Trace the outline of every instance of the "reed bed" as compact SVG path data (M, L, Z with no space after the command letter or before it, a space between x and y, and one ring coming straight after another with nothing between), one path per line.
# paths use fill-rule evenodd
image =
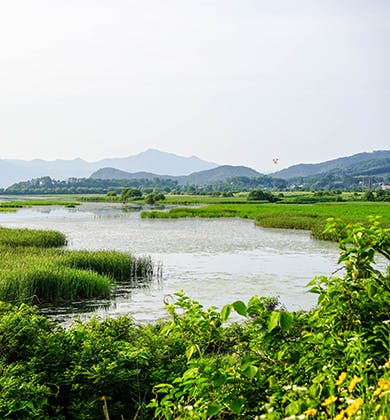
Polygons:
M66 239L65 235L57 231L47 230L15 229L0 227L0 245L6 245L15 247L18 246L31 246L47 248L56 247L60 247L66 245Z
M166 212L154 211L141 213L141 218L171 218L194 217L205 217L209 218L220 217L237 217L249 219L254 219L256 224L263 227L310 230L312 236L318 239L324 239L331 240L336 239L331 236L323 233L323 229L326 223L326 219L331 217L344 219L347 223L367 223L367 217L372 215L381 217L381 224L385 227L390 227L390 203L348 202L342 203L291 204L219 204L209 205L197 208L176 208Z
M8 301L14 303L34 303L38 304L77 300L89 298L106 298L110 296L110 291L115 284L121 282L133 282L135 287L139 282L143 284L153 278L155 269L150 257L137 257L115 251L71 251L55 247L65 243L65 237L58 232L46 231L33 231L25 229L12 229L0 228L0 300Z
M72 201L49 200L34 200L28 199L30 200L22 200L2 201L0 204L0 208L23 208L35 206L53 206L57 205L69 207L69 206L74 207L80 203Z
M67 266L82 269L92 270L100 274L108 275L117 281L127 281L136 278L150 278L153 274L153 264L150 257L134 257L130 254L126 254L116 251L110 251L106 250L100 251L67 251L64 255L61 262Z
M258 217L255 221L255 224L259 226L269 228L267 227L275 228L290 229L309 230L313 238L324 240L334 240L338 239L329 233L324 233L324 228L327 222L327 218L316 215L310 214L285 213L284 215L278 214L274 215L270 214Z
M102 276L95 272L88 270L81 270L47 264L43 260L41 264L12 270L5 270L0 272L0 299L6 301L14 303L18 303L41 304L51 302L56 302L78 300L88 298L104 298L110 296L111 280L108 276Z

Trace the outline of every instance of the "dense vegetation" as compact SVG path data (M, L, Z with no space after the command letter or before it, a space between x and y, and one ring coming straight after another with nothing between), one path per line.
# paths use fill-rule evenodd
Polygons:
M108 297L115 283L137 279L141 282L150 279L153 274L153 265L149 257L136 258L130 255L112 251L71 251L57 248L64 245L66 241L65 236L59 232L0 228L0 300L15 303L40 303L70 301L93 297L98 298Z
M57 205L64 206L70 208L75 207L78 203L74 201L54 200L42 200L44 199L37 200L29 199L27 200L14 200L4 201L0 202L0 209L14 209L30 207L37 206L52 206Z
M179 182L168 179L157 178L151 179L123 179L105 180L89 178L71 178L67 180L56 180L48 177L39 178L17 183L1 191L4 194L94 194L105 194L110 191L113 191L119 195L124 188L133 188L137 189L141 188L147 192L152 192L153 190L166 191L168 192L176 189Z
M358 170L354 165L348 170L335 170L310 176L285 179L267 175L249 176L225 175L220 179L209 176L200 176L202 172L186 177L161 177L157 175L153 178L106 179L84 178L70 178L66 180L56 180L47 176L17 183L5 189L0 190L4 194L105 194L110 191L115 191L118 195L123 188L134 188L141 189L144 193L157 192L180 194L186 193L193 194L211 194L215 192L229 192L250 191L254 189L263 189L275 191L287 191L292 190L313 191L336 190L350 191L379 190L382 184L390 183L390 159L378 161L376 166L367 166L369 162L361 163Z
M332 235L328 232L323 233L327 218L332 217L343 218L349 222L363 222L367 220L367 216L374 215L382 216L382 221L386 226L390 226L390 205L386 203L356 202L346 202L344 203L320 203L303 205L297 204L274 204L276 203L250 204L235 203L229 204L212 204L202 207L195 208L191 207L180 207L171 209L167 212L155 211L145 211L141 213L142 217L149 218L212 217L237 217L254 219L256 224L265 227L284 228L303 229L310 230L313 236L319 239L332 239Z
M389 270L379 270L374 263L379 254L388 263L390 256L390 230L382 228L377 220L372 219L368 227L331 221L326 230L340 240L340 263L345 267L342 276L314 278L310 285L311 292L318 294L318 306L309 312L287 312L275 298L253 297L247 304L237 301L220 309L204 307L179 292L167 308L172 319L155 324L137 325L127 317L102 321L78 322L68 330L55 325L26 305L17 307L0 302L0 418L27 419L93 419L106 418L143 419L157 418L164 419L306 419L389 419L390 387L390 305ZM232 311L242 316L243 323L228 323Z

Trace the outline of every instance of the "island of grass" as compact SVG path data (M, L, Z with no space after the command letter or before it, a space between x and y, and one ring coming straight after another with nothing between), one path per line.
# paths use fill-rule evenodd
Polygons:
M145 211L141 213L141 218L174 218L197 217L211 218L224 217L237 217L254 220L256 224L263 227L310 230L313 237L320 239L333 239L329 233L324 233L324 228L328 218L341 218L349 223L363 223L367 222L367 217L373 215L381 217L382 226L390 226L390 203L353 202L316 203L314 204L294 204L266 203L261 203L210 204L202 207L179 207L171 209L168 211Z
M90 298L109 298L113 285L118 282L151 279L153 272L153 265L151 259L147 257L137 258L131 255L114 251L72 251L61 248L66 244L66 238L62 233L48 230L10 229L2 227L0 231L0 300L15 303L44 304L78 300Z

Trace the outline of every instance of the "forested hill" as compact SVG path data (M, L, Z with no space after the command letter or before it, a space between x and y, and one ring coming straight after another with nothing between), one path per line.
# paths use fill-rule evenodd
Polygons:
M380 176L390 175L390 156L382 159L374 159L360 162L349 167L344 170L343 172L349 175L354 176L367 176L382 175Z
M236 166L225 165L215 168L211 169L193 173L185 177L181 177L180 183L184 184L195 185L199 185L225 181L230 178L237 177L243 177L252 178L261 176L261 174L253 169L248 167L242 166Z
M150 180L158 177L163 179L168 178L172 179L176 177L172 176L167 176L159 175L148 172L136 172L132 173L109 167L104 168L100 169L93 173L89 178L92 179L110 180L133 179L146 179Z
M390 150L385 150L381 151L376 151L369 153L361 153L350 156L335 159L316 164L298 164L271 174L272 177L287 179L302 177L306 177L325 173L336 170L346 170L353 167L353 173L350 175L364 175L362 173L365 169L365 162L372 161L369 165L373 166L375 165L374 161L382 161L386 159L390 159ZM384 163L386 169L386 162L381 162Z
M151 179L155 178L166 179L170 179L175 181L180 185L201 185L224 181L233 177L245 177L252 178L261 176L261 174L250 168L243 166L234 166L224 165L212 169L196 172L193 173L187 176L176 176L160 175L149 173L130 173L112 168L103 168L93 173L90 177L92 179L113 180L111 179Z

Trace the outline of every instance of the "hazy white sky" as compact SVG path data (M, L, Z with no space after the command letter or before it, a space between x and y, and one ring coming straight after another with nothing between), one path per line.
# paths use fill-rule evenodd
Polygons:
M91 161L106 157L128 156L152 148L187 156L193 155L220 163L247 165L261 171L275 170L271 158L279 157L279 168L302 162L316 162L360 152L390 148L390 0L43 0L0 0L0 158L48 159L80 157Z

